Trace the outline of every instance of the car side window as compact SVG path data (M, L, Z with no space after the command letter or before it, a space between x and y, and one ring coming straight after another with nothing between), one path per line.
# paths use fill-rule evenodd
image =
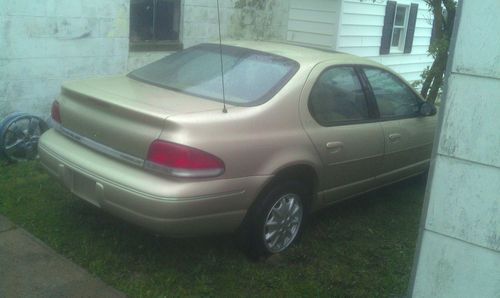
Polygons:
M364 92L357 75L353 67L345 66L340 66L328 69L321 74L312 88L309 98L309 108L312 115L319 124L326 126L338 124L345 122L364 120L368 118L368 108Z
M380 118L396 118L417 116L420 105L420 102L412 90L392 74L381 69L373 68L364 68L364 72L371 86L380 114Z

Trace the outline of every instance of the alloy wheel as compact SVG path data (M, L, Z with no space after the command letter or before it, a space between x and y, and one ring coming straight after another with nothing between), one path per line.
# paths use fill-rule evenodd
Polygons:
M302 222L303 214L303 207L300 198L297 194L289 193L280 197L274 204L269 211L265 220L263 232L264 243L266 247L270 252L275 253L281 252L290 246L290 245L297 236Z

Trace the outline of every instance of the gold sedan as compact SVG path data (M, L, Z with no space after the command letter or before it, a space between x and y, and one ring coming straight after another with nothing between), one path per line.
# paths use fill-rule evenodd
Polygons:
M119 217L162 234L174 236L189 236L202 234L240 232L251 255L266 255L286 250L299 237L306 216L327 205L423 172L428 168L436 120L436 109L427 103L398 75L381 65L352 55L277 43L259 42L233 42L222 45L203 44L175 53L123 76L91 79L66 83L52 109L54 127L42 136L39 143L41 161L45 168L80 198Z

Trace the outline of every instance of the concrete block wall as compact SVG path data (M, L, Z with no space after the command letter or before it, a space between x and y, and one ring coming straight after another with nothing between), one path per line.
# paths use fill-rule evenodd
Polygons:
M218 36L218 25L217 4L215 0L185 0L182 9L182 27L181 25L182 42L185 48L196 44L215 40ZM221 28L226 24L223 22L223 17L221 14ZM221 7L225 7L225 1L221 0L220 5ZM224 18L225 21L228 18Z
M452 44L452 59L445 89L444 106L440 114L442 121L428 191L426 215L421 236L412 291L413 297L500 297L500 104L500 41L491 36L497 36L500 20L492 11L500 11L500 3L496 0L473 1L463 0L458 15L458 23Z
M129 18L130 0L46 0L42 1L26 0L0 0L0 118L13 111L25 111L45 117L49 114L50 104L57 96L64 81L89 77L121 74L158 59L172 52L129 52ZM287 27L289 1L269 0L220 0L221 30L224 39L285 39ZM203 42L218 40L218 24L216 0L182 0L181 42L187 47Z
M73 79L122 73L126 70L128 55L129 29L129 0L65 0L0 0L0 118L13 111L30 112L44 117L48 115L51 102L57 97L62 82Z
M127 64L127 71L131 71L150 63L160 59L175 52L173 51L130 51L129 54Z
M272 40L286 40L288 22L289 0L219 0L220 9L221 31L222 39ZM219 38L219 32L217 8L217 0L183 0L181 10L181 42L185 48L201 43L210 42L217 42ZM144 52L130 52L128 63L128 69L132 70L146 64L154 61L173 52L168 51Z
M288 22L289 0L261 0L257 1L253 0L219 0L221 25L221 31L223 39L278 40L286 40ZM187 47L197 43L218 40L218 34L217 3L215 0L184 0L183 27L183 44Z

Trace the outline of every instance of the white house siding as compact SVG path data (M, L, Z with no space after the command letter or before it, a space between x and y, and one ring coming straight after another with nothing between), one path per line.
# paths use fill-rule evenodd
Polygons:
M307 1L299 0L291 0L290 5L288 24L287 40L296 43L329 48L335 48L336 44L336 37L338 25L340 4L342 0L311 0Z
M338 37L337 50L369 58L390 67L397 72L410 81L419 80L422 72L426 67L432 64L433 58L427 54L430 41L432 26L432 16L428 9L427 4L421 0L399 0L397 4L404 4L408 5L415 3L419 4L414 38L412 52L407 54L399 53L392 53L380 56L379 53L386 6L386 1L377 0L376 2L365 0L343 0L341 12L341 23L338 32Z
M128 52L128 26L129 0L102 1L98 0L48 0L44 1L22 0L0 0L0 118L13 111L23 111L45 116L49 113L50 104L58 94L62 81L85 77L120 73L125 70Z

